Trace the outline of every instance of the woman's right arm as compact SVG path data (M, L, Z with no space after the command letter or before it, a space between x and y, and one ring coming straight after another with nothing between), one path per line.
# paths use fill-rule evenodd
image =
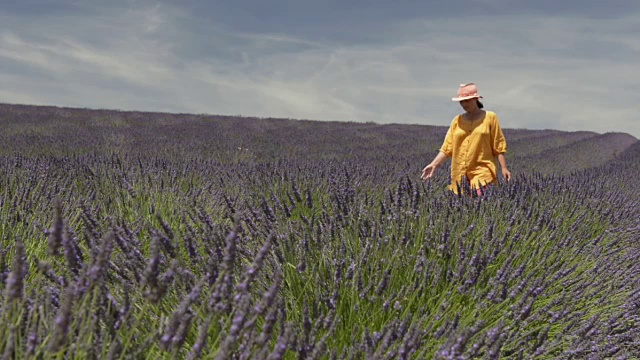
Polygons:
M445 138L439 152L429 165L426 166L422 171L421 179L425 180L431 178L434 174L436 170L446 159L452 155L453 139L453 129L458 117L453 119L453 120L445 136Z
M447 156L444 152L440 151L429 165L426 166L422 171L421 179L425 180L431 178L434 174L436 169L446 160Z

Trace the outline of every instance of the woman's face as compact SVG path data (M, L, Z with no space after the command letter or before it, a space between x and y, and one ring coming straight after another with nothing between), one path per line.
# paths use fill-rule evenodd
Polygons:
M477 110L477 99L475 98L471 98L473 99L469 99L460 101L460 104L465 111L468 112L472 112L476 110Z

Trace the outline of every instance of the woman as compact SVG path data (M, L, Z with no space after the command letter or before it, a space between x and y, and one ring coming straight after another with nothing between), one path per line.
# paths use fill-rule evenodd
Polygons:
M448 157L452 157L451 170L451 184L448 188L457 194L459 189L463 188L462 183L466 176L469 186L481 195L481 188L487 185L497 183L497 169L496 158L500 164L502 174L508 182L511 178L511 174L507 167L505 154L507 149L505 137L500 127L498 119L494 112L483 110L484 106L480 101L477 87L474 83L460 84L457 96L451 99L460 103L465 112L454 118L447 133L443 144L438 154L429 165L422 170L422 179L426 180L432 177L437 169Z

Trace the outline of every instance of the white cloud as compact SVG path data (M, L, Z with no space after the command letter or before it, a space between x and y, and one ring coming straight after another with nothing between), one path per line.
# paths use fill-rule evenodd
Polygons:
M553 128L565 130L624 131L640 137L640 124L635 119L635 97L640 79L635 71L640 63L640 37L636 26L640 17L632 14L617 18L601 19L532 16L472 17L404 22L369 35L378 40L349 46L296 37L289 34L269 34L235 33L216 24L211 24L178 7L148 3L132 9L114 8L104 10L85 6L84 11L95 16L50 16L31 23L0 13L0 61L8 63L0 69L0 77L5 88L0 94L0 101L50 104L71 106L321 119L448 125L460 108L450 100L459 83L474 81L478 84L489 109L497 110L504 127L523 128Z

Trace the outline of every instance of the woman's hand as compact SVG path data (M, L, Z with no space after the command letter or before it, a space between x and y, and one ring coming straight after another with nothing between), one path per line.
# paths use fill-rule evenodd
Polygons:
M509 170L505 167L502 167L501 170L502 170L502 174L505 179L507 182L511 180L511 174Z
M502 153L498 155L498 159L502 173L503 176L507 182L511 180L511 174L507 166L506 159L505 155Z
M430 178L434 175L435 171L437 168L437 166L432 163L432 164L427 165L422 171L422 175L421 176L422 180L425 180Z
M443 152L439 152L430 164L425 167L422 171L421 179L424 180L431 178L434 174L436 170L443 162L447 157Z

